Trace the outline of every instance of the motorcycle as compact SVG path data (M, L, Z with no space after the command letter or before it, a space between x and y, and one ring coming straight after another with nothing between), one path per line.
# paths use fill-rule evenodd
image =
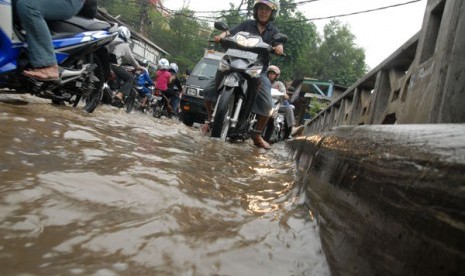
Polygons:
M239 32L233 36L223 38L220 43L227 49L219 64L218 70L222 71L224 76L218 88L220 93L215 105L212 116L211 136L225 141L229 138L231 141L248 139L256 122L256 115L251 112L252 104L255 98L257 91L257 87L249 87L248 79L258 79L263 69L263 65L259 58L259 55L269 55L273 50L273 46L264 42L260 36L244 32ZM285 43L288 37L279 33L273 37L274 43ZM222 22L215 22L215 28L222 31L227 31L228 27Z
M60 73L60 80L45 82L26 77L21 72L25 69L30 68L25 34L13 14L12 0L1 0L0 5L0 13L2 17L0 21L0 88L6 88L14 90L21 94L23 90L39 97L51 99L53 103L62 105L66 102L76 107L82 98L85 102L84 110L90 113L99 105L102 95L102 86L110 71L110 67L107 50L104 46L112 41L117 35L117 26L103 21L76 16L66 20L48 22L52 37Z
M110 76L107 80L103 85L103 90L102 103L109 104L113 105L119 108L126 107L126 113L130 113L136 105L135 103L139 93L135 85L132 86L130 92L128 96L124 96L123 102L115 102L114 98L116 94L123 82L123 80L119 79L113 71L111 71ZM124 66L124 69L133 77L134 83L138 75L137 72L133 66Z
M170 98L161 91L156 89L154 92L154 96L153 96L151 105L152 107L152 113L153 117L157 118L161 118L163 115L170 119L172 116L172 108L170 104Z
M275 143L285 139L289 135L288 130L289 129L285 120L284 113L280 110L282 106L283 102L283 93L279 92L279 90L272 88L271 91L272 97L274 101L274 106L271 112L271 115L269 119L265 129L263 133L263 137L267 142L271 143Z
M153 86L146 84L143 86L136 86L137 93L134 104L134 109L141 111L143 113L145 113L147 108L148 107L149 107L150 98L147 98L147 96L144 92L144 89L148 89L152 94L154 90L154 86ZM144 101L145 98L146 105L145 106L141 106Z

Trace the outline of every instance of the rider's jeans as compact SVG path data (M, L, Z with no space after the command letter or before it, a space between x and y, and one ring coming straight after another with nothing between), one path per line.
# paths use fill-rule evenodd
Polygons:
M70 18L78 13L82 7L84 2L83 0L18 0L16 4L16 12L21 21L22 26L26 32L26 37L28 48L30 61L33 67L43 67L57 64L56 60L50 32L45 20L64 20Z

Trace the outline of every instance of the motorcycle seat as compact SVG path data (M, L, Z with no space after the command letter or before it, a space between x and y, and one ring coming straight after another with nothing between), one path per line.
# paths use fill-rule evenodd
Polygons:
M69 19L65 20L53 21L47 21L48 26L52 35L52 39L55 39L69 37L82 32L87 31L93 31L104 30L111 31L110 29L115 26L107 22L96 19L91 19L84 17L78 16L74 16ZM15 30L20 39L23 41L25 40L25 31L20 27L19 20L15 20Z
M53 37L63 35L76 34L85 31L109 30L112 26L110 23L96 19L91 19L83 17L78 16L74 16L69 19L57 21L47 21L48 25Z

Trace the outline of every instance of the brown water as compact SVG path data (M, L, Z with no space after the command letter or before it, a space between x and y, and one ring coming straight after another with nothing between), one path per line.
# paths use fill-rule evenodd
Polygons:
M272 150L266 151L253 147L250 142L231 144L218 141L202 136L197 128L190 128L175 120L158 119L139 113L128 114L109 106L101 106L92 114L87 114L79 109L51 106L48 101L28 96L0 94L0 275L330 275L322 251L316 223L301 204L303 200L297 191L294 165L283 143L274 145Z

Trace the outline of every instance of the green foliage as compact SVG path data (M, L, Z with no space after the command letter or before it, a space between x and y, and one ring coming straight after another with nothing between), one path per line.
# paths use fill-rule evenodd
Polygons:
M365 63L365 54L363 49L355 45L355 36L351 33L349 27L346 25L342 25L338 20L333 20L324 27L323 41L322 42L318 49L315 61L316 65L315 76L320 79L331 80L335 83L340 85L349 86L366 73L367 67Z
M320 100L316 98L312 98L310 101L310 103L306 110L306 114L307 112L310 116L310 118L314 118L315 116L329 105L329 102L324 100Z

